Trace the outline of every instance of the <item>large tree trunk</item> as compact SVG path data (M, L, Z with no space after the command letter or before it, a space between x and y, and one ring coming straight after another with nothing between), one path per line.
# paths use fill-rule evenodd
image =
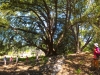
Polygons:
M79 36L79 25L77 25L71 28L73 36L74 36L75 42L75 47L76 51L74 52L78 53L81 52L81 48L79 47L81 47L81 43L79 39L80 39Z
M80 53L81 52L80 45L80 41L78 39L77 43L76 50L77 48L76 53Z
M57 54L57 50L54 50L52 45L54 44L50 44L47 50L45 51L41 50L46 54L44 55L48 57L49 56L56 56Z
M53 41L52 34L49 39L48 46L48 53L47 51L46 56L52 56L57 55L56 50L55 51L53 45Z
M76 50L77 48L76 52L79 53L80 52L79 41L80 37L79 39L79 25L76 25Z

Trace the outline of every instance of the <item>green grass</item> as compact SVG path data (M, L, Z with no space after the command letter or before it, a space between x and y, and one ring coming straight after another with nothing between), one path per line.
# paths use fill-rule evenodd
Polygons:
M35 57L28 57L28 60L31 61L35 60ZM19 58L19 61L26 61L26 58Z
M75 72L78 74L82 73L81 72L81 69L77 69Z

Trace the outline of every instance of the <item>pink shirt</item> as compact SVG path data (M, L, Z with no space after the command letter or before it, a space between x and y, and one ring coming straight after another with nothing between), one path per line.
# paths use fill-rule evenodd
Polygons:
M94 58L98 58L96 57L100 56L100 51L98 47L95 47L94 50Z

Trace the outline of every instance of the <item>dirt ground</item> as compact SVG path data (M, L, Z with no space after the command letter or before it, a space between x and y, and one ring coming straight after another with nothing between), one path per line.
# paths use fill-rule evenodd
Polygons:
M33 62L31 62L27 64L23 62L19 62L17 66L16 65L15 63L7 63L6 67L4 64L3 66L3 61L0 61L0 75L100 75L100 69L96 70L98 69L92 69L91 66L91 61L93 57L94 56L90 53L81 53L79 54L71 54L67 56L65 56L65 58L63 62L61 70L55 74L51 74L50 72L52 71L48 71L48 69L44 66L47 66L47 63L40 65L42 64L36 64L32 65L31 63Z

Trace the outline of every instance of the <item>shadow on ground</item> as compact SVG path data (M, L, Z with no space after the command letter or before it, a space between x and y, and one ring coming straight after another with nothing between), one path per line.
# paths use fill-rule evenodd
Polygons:
M61 69L62 67L61 71L58 71L60 72L54 75L100 75L100 69L96 70L97 69L92 69L91 66L91 61L92 57L91 53L85 53L81 54L74 54L66 56L65 55L65 59L64 60ZM51 75L52 71L52 67L51 69L49 68L54 66L54 64L56 64L57 59L60 59L57 57L51 57L51 59L52 61L48 63L48 62L43 63L31 64L34 62L26 63L28 64L21 62L19 62L17 66L13 63L14 64L11 64L7 63L7 66L4 66L2 61L0 61L0 75Z

